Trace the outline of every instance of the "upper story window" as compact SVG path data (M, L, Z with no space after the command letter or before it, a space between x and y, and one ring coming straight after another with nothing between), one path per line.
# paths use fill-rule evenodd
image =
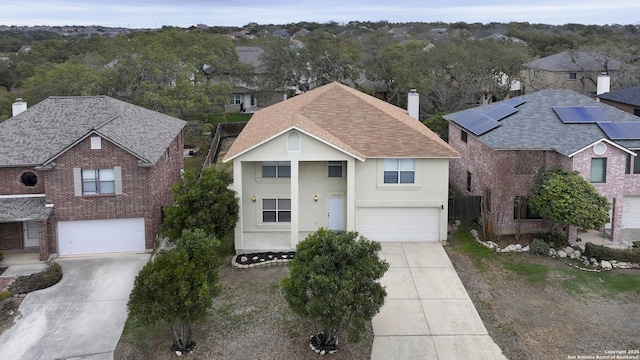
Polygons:
M631 154L627 154L625 168L625 174L640 174L640 156L632 156Z
M462 130L461 131L461 140L465 143L469 142L468 141L468 135L466 131Z
M114 169L83 170L82 171L82 191L83 195L104 194L115 194L115 174Z
M37 175L33 172L25 172L21 175L20 179L22 184L28 187L32 187L36 185L38 181Z
M262 162L262 178L291 178L291 166L289 161L272 161L270 162Z
M328 177L331 178L342 178L343 176L343 162L341 161L329 161L328 164Z
M262 203L263 211L263 222L274 222L281 223L279 222L290 223L291 221L291 199L263 199Z
M97 136L94 136L90 138L91 145L91 149L101 149L101 138Z
M606 172L607 158L591 158L591 165L590 182L595 183L606 183Z
M383 169L384 167L384 184L411 184L415 183L415 159L384 159Z
M573 72L569 72L571 73L566 73L566 78L569 80L576 80L577 78L577 73Z

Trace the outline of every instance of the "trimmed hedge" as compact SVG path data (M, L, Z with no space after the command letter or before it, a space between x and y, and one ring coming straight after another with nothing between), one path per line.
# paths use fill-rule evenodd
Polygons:
M594 258L599 261L604 260L606 261L613 260L636 263L640 263L640 249L636 248L629 250L608 248L604 246L591 243L585 243L585 249L584 256Z
M9 286L9 290L14 293L20 294L21 293L26 293L49 287L59 282L62 278L62 267L57 263L53 263L44 270L38 273L27 276L21 276L17 277L14 283Z

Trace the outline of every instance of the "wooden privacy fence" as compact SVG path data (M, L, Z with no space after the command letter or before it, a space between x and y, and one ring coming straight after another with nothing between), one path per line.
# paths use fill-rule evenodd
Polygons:
M482 211L481 207L482 203L482 196L450 196L448 200L448 218L450 222L457 220L464 222L467 221L476 221L481 215Z

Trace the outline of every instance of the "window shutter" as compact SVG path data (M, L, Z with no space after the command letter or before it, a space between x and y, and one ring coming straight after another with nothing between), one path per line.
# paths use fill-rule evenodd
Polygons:
M73 170L74 194L76 196L82 196L82 176L81 169L79 168L74 168Z
M114 166L115 186L115 194L117 195L121 195L122 193L122 178L121 167L117 166L115 168Z

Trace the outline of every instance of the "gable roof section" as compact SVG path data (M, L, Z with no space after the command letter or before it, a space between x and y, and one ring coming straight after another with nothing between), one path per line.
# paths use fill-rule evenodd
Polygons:
M0 166L35 166L50 162L79 141L91 134L98 134L139 158L142 163L155 164L186 123L182 120L105 96L82 96L78 97L50 97L12 118L0 123Z
M596 96L599 98L616 102L623 104L626 104L634 106L640 106L640 86L636 86L630 88L614 91L598 95Z
M548 71L570 71L574 72L587 71L605 71L603 64L607 62L607 69L611 71L616 71L620 70L622 66L622 62L599 54L588 52L572 52L567 51L534 60L525 64L528 67Z
M460 156L457 152L420 122L408 115L407 111L341 84L334 82L256 112L236 140L224 158L226 162L256 147L275 136L293 128L298 129L358 158L379 157L439 157L448 158Z
M639 122L640 118L632 115L608 105L598 102L588 97L569 90L545 90L522 96L523 104L518 107L518 112L500 121L501 126L476 137L479 141L496 150L554 150L566 156L570 156L579 150L602 139L609 139L597 123L563 123L555 112L553 107L573 107L577 106L588 107L597 106L614 122ZM631 149L640 148L640 140L612 140L618 145ZM444 115L444 118L465 128L455 120L458 113Z

